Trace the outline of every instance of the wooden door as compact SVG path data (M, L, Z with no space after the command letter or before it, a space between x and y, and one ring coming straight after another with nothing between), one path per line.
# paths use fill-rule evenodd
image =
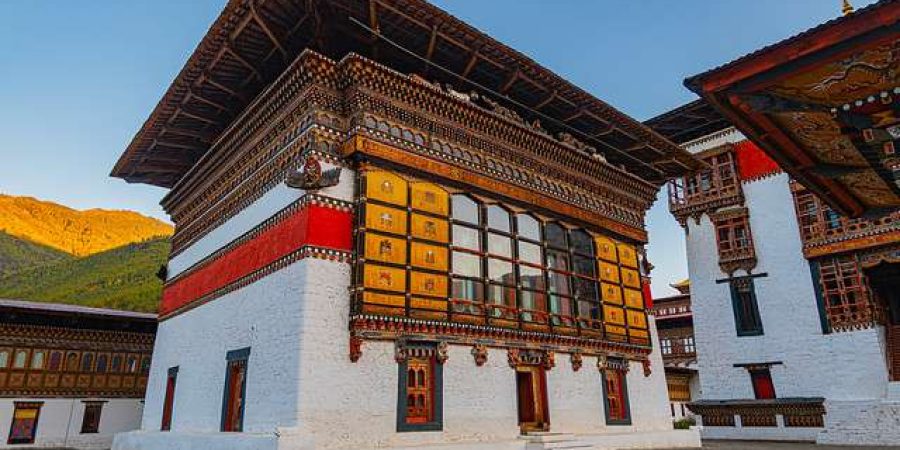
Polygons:
M549 418L546 391L546 381L543 369L538 366L521 366L516 369L517 401L520 431L524 433L531 431L549 431Z

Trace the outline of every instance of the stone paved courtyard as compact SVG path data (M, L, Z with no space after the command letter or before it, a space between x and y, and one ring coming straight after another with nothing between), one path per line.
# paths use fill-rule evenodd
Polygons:
M703 440L703 449L740 450L842 450L860 449L877 450L900 450L900 445L896 446L884 446L880 447L864 446L836 446L816 445L812 443L783 443L769 442L747 441L729 441Z

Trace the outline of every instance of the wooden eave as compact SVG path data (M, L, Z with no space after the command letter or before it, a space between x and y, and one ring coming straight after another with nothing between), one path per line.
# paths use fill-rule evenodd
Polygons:
M778 163L789 174L843 214L854 218L872 211L862 199L854 195L846 186L835 179L823 176L818 169L823 165L817 158L814 152L795 140L766 114L749 105L745 99L748 94L760 92L789 77L803 73L875 45L900 38L900 0L883 0L842 17L837 18L787 39L756 51L724 65L685 80L685 85L700 96Z
M704 99L699 99L644 121L646 125L675 143L682 144L733 126L724 116L716 110Z
M230 0L113 168L111 175L129 181L172 187L211 147L247 105L281 74L304 49L309 48L336 60L353 51L401 72L420 75L433 82L449 83L458 91L478 91L515 110L530 121L538 119L550 133L567 132L603 153L612 164L621 165L645 180L657 183L698 167L696 160L669 140L512 49L423 0Z

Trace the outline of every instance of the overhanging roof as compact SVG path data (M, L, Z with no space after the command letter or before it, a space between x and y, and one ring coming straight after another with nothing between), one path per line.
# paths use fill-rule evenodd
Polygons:
M402 72L419 74L430 80L452 84L457 90L478 90L493 96L528 119L541 119L543 126L553 133L567 131L603 152L610 163L621 164L645 180L659 182L697 167L697 161L670 141L521 54L423 0L230 0L114 167L111 175L129 181L171 187L207 152L238 114L307 47L338 60L351 51L378 61Z
M857 216L868 213L875 214L900 207L900 185L897 178L900 165L892 151L898 141L892 132L900 121L900 0L882 0L876 3L749 54L729 63L685 80L686 86L697 93L772 157L785 170L844 214Z
M675 143L682 144L727 128L732 126L724 116L703 99L699 99L654 117L645 121L644 124L650 127Z

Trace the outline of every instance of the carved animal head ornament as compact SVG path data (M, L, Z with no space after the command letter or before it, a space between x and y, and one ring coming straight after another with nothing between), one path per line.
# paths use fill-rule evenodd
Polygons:
M307 155L304 165L297 171L288 174L285 181L286 185L290 187L310 191L332 186L336 185L339 181L341 167L336 167L323 172L321 165L317 158L311 155Z

